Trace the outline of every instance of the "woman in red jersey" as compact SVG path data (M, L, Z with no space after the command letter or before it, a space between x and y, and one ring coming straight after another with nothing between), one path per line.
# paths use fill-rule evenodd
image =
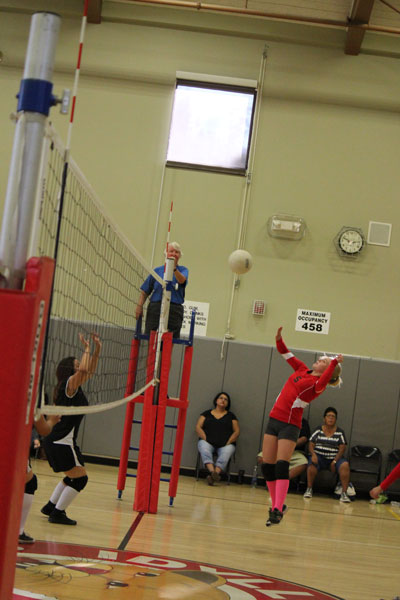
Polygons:
M303 411L307 405L324 391L327 385L339 386L341 382L340 373L343 356L340 354L333 358L323 356L314 363L310 369L287 349L281 335L282 327L276 333L276 348L293 369L294 373L290 376L279 394L271 411L263 442L263 461L262 470L271 497L272 505L266 525L277 524L281 521L285 507L284 503L289 485L289 462L295 447L300 430Z

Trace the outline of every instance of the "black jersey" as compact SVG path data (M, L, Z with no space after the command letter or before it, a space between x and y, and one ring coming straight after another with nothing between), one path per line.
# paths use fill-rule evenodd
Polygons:
M69 444L76 444L76 440L78 433L79 427L84 415L63 415L60 421L54 425L52 431L46 439L55 442ZM66 392L67 388L68 380L61 382L55 402L56 405L71 406L88 406L88 401L81 387L78 388L73 396L69 397Z
M228 440L234 431L233 428L232 421L237 419L234 413L229 411L222 417L218 419L214 417L211 410L203 411L202 416L206 417L202 427L206 435L206 441L211 445L219 448L225 446ZM236 442L232 443L236 445Z

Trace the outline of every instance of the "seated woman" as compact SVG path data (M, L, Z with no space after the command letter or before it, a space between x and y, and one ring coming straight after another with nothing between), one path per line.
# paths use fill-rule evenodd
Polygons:
M307 473L307 489L304 494L304 498L311 498L313 494L312 486L316 476L319 471L324 469L329 470L333 473L336 471L339 477L342 487L342 492L339 500L347 503L351 501L347 493L349 485L350 472L348 460L343 457L347 447L347 443L344 431L336 425L337 415L337 410L333 407L328 407L324 412L324 424L316 429L310 437L309 446L310 455Z
M195 430L199 437L198 447L203 463L209 472L207 479L208 485L213 485L215 481L220 481L221 473L225 470L228 463L235 451L235 443L240 433L237 417L229 410L231 402L229 394L220 391L215 397L213 401L214 408L203 412L197 422ZM217 457L214 465L214 453Z

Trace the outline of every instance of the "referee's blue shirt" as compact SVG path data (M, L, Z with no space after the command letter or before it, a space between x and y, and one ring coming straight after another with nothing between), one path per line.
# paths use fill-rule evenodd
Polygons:
M147 296L150 296L150 302L161 302L162 298L162 285L150 274L140 288ZM177 268L179 271L186 279L183 284L179 284L174 274L172 282L174 284L178 284L177 289L174 288L171 293L171 302L175 304L183 304L185 299L185 290L188 279L188 270L185 266L178 265ZM157 267L154 270L162 279L164 275L164 265Z

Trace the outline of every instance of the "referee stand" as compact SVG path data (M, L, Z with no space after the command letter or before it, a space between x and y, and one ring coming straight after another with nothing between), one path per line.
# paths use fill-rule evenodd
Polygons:
M141 395L128 402L126 409L117 487L118 491L118 498L122 498L122 493L125 488L126 477L134 476L127 473L129 450L139 450L136 487L133 507L135 511L153 513L157 512L163 453L173 456L169 483L169 504L172 505L176 497L188 403L188 398L193 350L193 343L195 319L195 311L192 312L189 340L181 339L173 340L171 331L162 335L162 345L159 383L155 386L151 386ZM141 319L138 319L135 337L132 341L130 362L125 396L131 395L134 390L141 339L148 340L147 372L146 383L153 378L155 362L157 333L152 331L150 336L141 333ZM185 345L182 373L179 388L180 393L178 398L168 398L168 386L173 344ZM175 428L176 434L173 452L163 452L164 431L166 427ZM141 430L139 448L131 447L132 423L141 423ZM166 407L178 408L177 425L165 425ZM134 407L136 403L143 403L142 421L134 421Z

